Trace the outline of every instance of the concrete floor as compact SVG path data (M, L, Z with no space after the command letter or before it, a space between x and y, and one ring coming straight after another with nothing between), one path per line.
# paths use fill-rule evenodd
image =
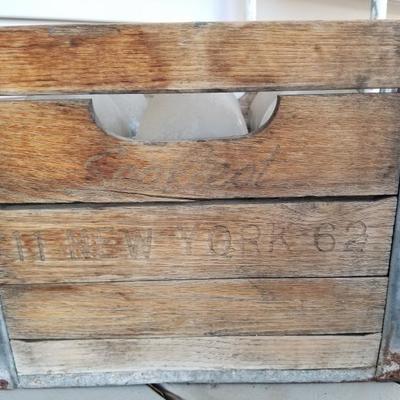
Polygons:
M183 384L166 384L161 386L167 393L164 397L148 386L142 385L126 387L60 389L38 389L1 391L0 400L69 400L75 398L81 400L160 400L164 399L170 400L294 400L400 400L400 385L395 383L344 383L342 384L231 384L207 385Z
M179 396L185 400L254 400L359 400L400 400L400 385L393 383L344 383L342 384L271 384L267 385L259 384L236 384L204 385L164 385L165 388Z

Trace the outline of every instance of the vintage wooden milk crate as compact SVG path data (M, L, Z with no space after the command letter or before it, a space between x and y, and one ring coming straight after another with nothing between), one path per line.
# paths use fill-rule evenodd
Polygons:
M286 382L400 379L399 227L394 229L399 179L400 139L400 93L349 93L281 96L270 124L244 138L152 144L119 139L106 134L94 123L89 102L25 97L0 101L0 275L2 310L1 387L36 387L123 384L153 382ZM383 22L346 22L124 25L5 28L0 29L0 94L5 95L30 95L84 93L294 90L400 88L400 22Z

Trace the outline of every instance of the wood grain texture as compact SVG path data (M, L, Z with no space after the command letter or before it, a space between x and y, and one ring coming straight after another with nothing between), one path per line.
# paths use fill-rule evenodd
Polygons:
M0 210L0 282L13 284L82 282L163 279L191 279L265 277L361 276L386 275L388 270L396 197L372 201L325 201L193 203L174 205L125 206L96 208L82 207L43 209Z
M399 67L400 59L398 44L400 37L400 23L396 21L353 21L349 22L282 22L170 24L61 26L4 28L0 29L0 94L7 94L93 92L128 92L163 91L292 89L400 87Z
M306 369L363 368L375 366L380 339L380 334L357 336L317 336L221 337L165 338L97 340L75 340L27 342L15 340L11 342L19 375L119 372L159 370L194 370L257 369Z
M107 202L173 200L216 198L396 194L398 189L400 142L398 131L400 124L400 95L354 95L311 96L295 96L283 97L272 123L257 133L236 139L151 144L119 139L105 134L95 125L86 102L0 102L0 157L2 164L0 171L0 203L49 202Z
M381 331L386 292L387 278L358 278L300 279L291 278L287 279L250 279L152 282L58 285L2 286L1 291L10 338L23 339L112 338L142 336L223 336L248 335L323 334L348 333L376 333Z

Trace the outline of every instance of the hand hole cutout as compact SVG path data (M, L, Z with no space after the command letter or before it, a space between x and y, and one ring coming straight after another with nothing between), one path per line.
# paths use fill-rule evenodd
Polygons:
M261 128L272 118L277 105L277 95L270 92L260 92L258 93L201 93L179 94L158 94L152 95L134 94L112 95L96 95L88 96L92 98L93 111L97 125L108 134L117 137L151 143L170 142L186 140L201 140L220 139L244 136Z

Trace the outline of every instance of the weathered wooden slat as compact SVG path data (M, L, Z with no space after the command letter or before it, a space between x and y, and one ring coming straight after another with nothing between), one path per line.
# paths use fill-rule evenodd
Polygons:
M79 92L120 92L216 90L290 89L400 87L398 43L400 39L400 23L396 21L354 21L350 22L288 22L161 24L132 25L66 26L2 28L0 32L0 94L8 94Z
M81 207L76 208L0 210L0 283L14 283L23 284L52 282L56 283L75 282L159 279L188 279L266 277L365 276L387 275L389 261L396 197L372 201L322 201L195 203L176 205L127 206L95 208Z
M216 336L355 333L375 333L381 331L387 282L387 278L350 278L300 279L250 279L151 282L57 285L4 286L1 290L10 337L16 339L108 338L143 336Z
M314 336L224 337L163 338L98 340L74 340L26 342L13 340L12 346L19 375L92 373L113 372L147 372L153 370L214 370L237 369L286 369L363 368L375 366L376 362L380 338L380 334L357 336Z
M0 203L49 202L83 202L178 200L208 198L395 194L398 190L400 142L398 131L400 124L400 95L355 95L334 96L296 96L282 97L278 110L271 124L257 133L243 138L194 142L182 142L163 144L149 144L119 139L105 134L94 124L86 102L0 102L0 158L2 165L0 172Z

